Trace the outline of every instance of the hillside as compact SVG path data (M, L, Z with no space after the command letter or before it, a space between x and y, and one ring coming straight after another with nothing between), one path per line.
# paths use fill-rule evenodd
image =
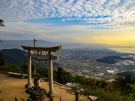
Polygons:
M126 71L128 72L117 73L116 75L120 76L121 77L127 77L125 76L129 75L134 78L135 78L135 73L134 72Z
M26 52L22 50L18 49L4 49L0 51L4 59L5 63L10 64L22 65L23 63L23 61L27 61L27 56L24 56L24 55Z
M113 64L114 64L120 60L135 60L132 58L127 57L129 58L123 58L120 56L108 56L106 57L100 58L95 61L104 63Z

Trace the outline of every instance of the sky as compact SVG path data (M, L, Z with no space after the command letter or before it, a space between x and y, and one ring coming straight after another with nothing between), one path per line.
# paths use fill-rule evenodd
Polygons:
M38 40L43 40L56 42L79 43L95 43L113 45L130 46L134 46L135 44L135 0L0 0L0 19L4 20L5 27L0 27L0 39L3 40L32 40L35 38Z

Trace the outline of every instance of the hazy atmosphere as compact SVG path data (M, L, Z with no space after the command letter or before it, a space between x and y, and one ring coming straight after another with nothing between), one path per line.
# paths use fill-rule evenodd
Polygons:
M0 0L0 101L135 101L135 0Z
M4 20L5 27L0 27L0 39L3 40L33 40L34 38L39 39L56 42L64 42L85 43L98 43L112 45L130 46L134 46L135 42L135 5L135 1L133 0L58 0L4 0L0 0L0 19Z

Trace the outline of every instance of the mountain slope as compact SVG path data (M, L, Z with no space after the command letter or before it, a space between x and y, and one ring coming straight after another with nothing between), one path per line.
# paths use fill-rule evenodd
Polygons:
M117 46L104 44L92 43L87 44L83 43L69 43L57 42L53 42L42 40L37 40L35 44L35 46L49 47L54 46L62 45L62 49L66 48L70 49L68 48L96 48L100 49L113 48L118 48L116 47L123 48L128 48L126 47L131 48L133 48L133 46ZM21 45L34 46L33 40L2 40L2 42L0 44L0 49L6 49L17 48L22 49Z
M22 50L18 49L4 49L0 51L5 61L5 63L11 64L22 65L23 63L23 61L27 61L27 56L24 56L24 55L26 52Z
M17 48L22 49L21 45L32 46L34 46L33 40L2 40L2 42L0 44L0 49L9 49L16 48L19 49ZM47 47L59 45L61 44L57 42L50 42L42 40L38 40L37 42L36 40L35 46L42 46Z

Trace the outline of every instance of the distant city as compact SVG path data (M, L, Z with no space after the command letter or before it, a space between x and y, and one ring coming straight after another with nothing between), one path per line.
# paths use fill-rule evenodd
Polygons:
M96 79L106 79L106 80L114 79L117 75L116 75L117 73L127 72L128 71L128 72L134 72L135 71L134 65L135 65L135 60L134 59L135 59L135 54L133 54L132 53L130 54L130 53L120 53L112 50L108 50L108 49L65 49L60 51L60 52L57 53L57 54L60 57L60 60L59 61L54 61L56 62L66 70L72 73L73 75L80 75L80 76L84 76L86 77L89 78L90 76L91 78L96 78ZM108 60L107 61L109 60L109 61L111 61L112 63L106 63L106 61L103 62L97 62L98 59L101 59L105 57L108 57ZM115 57L115 62L113 63L112 61L114 61L114 60L109 60L109 58L112 59L112 57Z
M56 53L53 53L59 56L59 60L53 62L55 63L54 68L54 69L58 66L60 66L64 68L66 70L74 75L78 75L88 77L99 79L104 79L109 80L115 78L117 75L117 73L128 72L134 72L135 70L134 65L135 67L135 56L134 52L135 48L133 47L128 46L117 48L120 46L111 46L100 44L84 44L74 43L70 44L57 42L50 42L42 40L38 40L36 43L36 46L42 46L47 47L51 46L62 45L63 49ZM22 49L20 45L24 45L33 46L33 40L2 40L2 41L0 44L0 49L8 49L15 48ZM133 51L127 51L127 49ZM115 50L121 51L119 52L113 50ZM126 52L124 54L124 50L128 52Z

